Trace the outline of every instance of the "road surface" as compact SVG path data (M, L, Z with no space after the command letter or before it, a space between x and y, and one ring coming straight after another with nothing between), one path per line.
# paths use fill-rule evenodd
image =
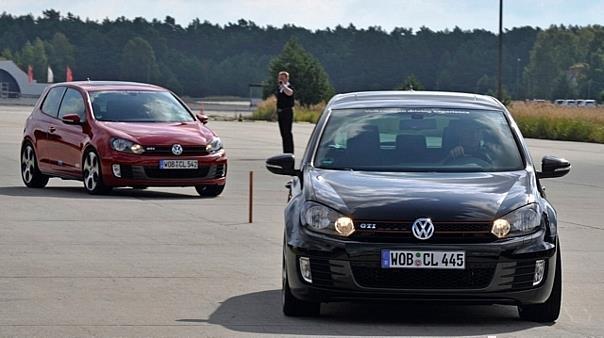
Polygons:
M549 153L565 157L573 163L573 169L567 177L546 181L548 194L559 212L564 268L564 303L560 320L551 326L519 321L515 307L494 306L328 304L324 306L322 318L284 318L280 308L280 280L282 217L286 196L284 185L287 178L268 174L263 163L267 157L281 152L277 124L262 122L226 122L210 121L209 125L222 137L230 158L228 185L223 195L215 199L198 199L194 188L151 188L147 190L117 189L112 196L88 196L79 182L52 179L45 190L26 189L21 182L18 159L23 125L30 107L0 107L0 273L0 336L141 336L235 336L239 335L420 336L602 336L604 330L604 145L567 142L528 140L535 159ZM250 170L256 172L254 224L247 224L247 178ZM295 124L296 154L301 154L313 124Z

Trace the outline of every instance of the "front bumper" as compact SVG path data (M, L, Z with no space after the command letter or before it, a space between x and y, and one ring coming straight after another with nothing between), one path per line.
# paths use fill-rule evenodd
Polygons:
M224 185L226 181L227 167L227 158L225 152L222 151L215 155L189 156L136 155L112 151L110 155L102 158L101 164L104 184L115 187L120 186L133 186L137 185L150 186L184 186L207 185L215 184L218 185ZM159 160L194 160L198 161L198 169L194 170L184 169L159 170ZM119 165L121 173L119 178L114 174L112 167L114 165Z
M289 285L292 293L299 299L324 302L356 300L381 300L448 301L455 302L513 304L526 304L543 303L549 296L552 289L556 264L556 246L543 240L543 232L539 232L527 238L519 238L489 243L455 245L412 243L374 243L341 241L309 233L303 230L299 235L304 238L297 238L288 241L284 249ZM380 265L380 254L382 249L466 251L466 270L393 269L382 269ZM309 257L312 275L312 283L308 283L301 277L298 257ZM533 286L534 265L536 260L546 260L545 275L540 284Z

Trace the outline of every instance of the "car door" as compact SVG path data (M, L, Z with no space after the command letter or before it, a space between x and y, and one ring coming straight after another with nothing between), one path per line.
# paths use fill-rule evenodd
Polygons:
M39 164L40 170L44 172L51 172L55 171L55 166L50 149L50 143L51 135L56 131L58 110L63 96L66 89L65 87L60 86L52 88L48 91L45 98L38 111L35 112L34 117L33 128L32 126L35 146Z
M88 138L88 122L86 116L86 108L83 97L79 91L73 88L67 88L60 105L58 116L58 121L49 143L51 155L56 164L56 169L64 176L81 177L81 159L83 147ZM80 118L80 124L70 124L63 122L63 116L77 114Z

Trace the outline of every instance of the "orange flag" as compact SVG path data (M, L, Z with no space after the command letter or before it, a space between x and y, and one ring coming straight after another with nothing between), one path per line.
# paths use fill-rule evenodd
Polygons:
M71 69L68 65L66 68L66 82L70 82L73 81L73 74Z
M34 76L33 69L32 65L28 65L28 82L30 83L34 82L33 81Z

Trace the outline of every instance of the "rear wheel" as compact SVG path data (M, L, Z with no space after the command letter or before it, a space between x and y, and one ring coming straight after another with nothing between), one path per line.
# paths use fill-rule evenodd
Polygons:
M225 185L198 185L200 186L195 186L195 188L199 195L203 197L215 197L220 195L223 191L225 187Z
M22 149L21 154L21 176L24 183L27 187L34 188L41 188L45 187L48 182L49 177L41 173L38 167L37 162L36 155L33 147L30 143L26 143Z
M84 186L86 191L90 194L95 195L107 193L111 190L111 187L105 186L103 183L102 176L100 159L97 154L94 150L88 150L85 154L82 169Z
M289 286L287 274L287 270L285 264L285 259L283 259L282 270L282 304L283 312L286 316L295 317L301 317L320 316L320 302L309 302L298 299L291 293Z
M560 250L560 246L558 245L556 257L556 269L552 291L546 302L541 304L523 305L518 306L519 315L521 319L529 321L544 323L549 323L554 322L558 319L561 307L562 289L562 266Z

